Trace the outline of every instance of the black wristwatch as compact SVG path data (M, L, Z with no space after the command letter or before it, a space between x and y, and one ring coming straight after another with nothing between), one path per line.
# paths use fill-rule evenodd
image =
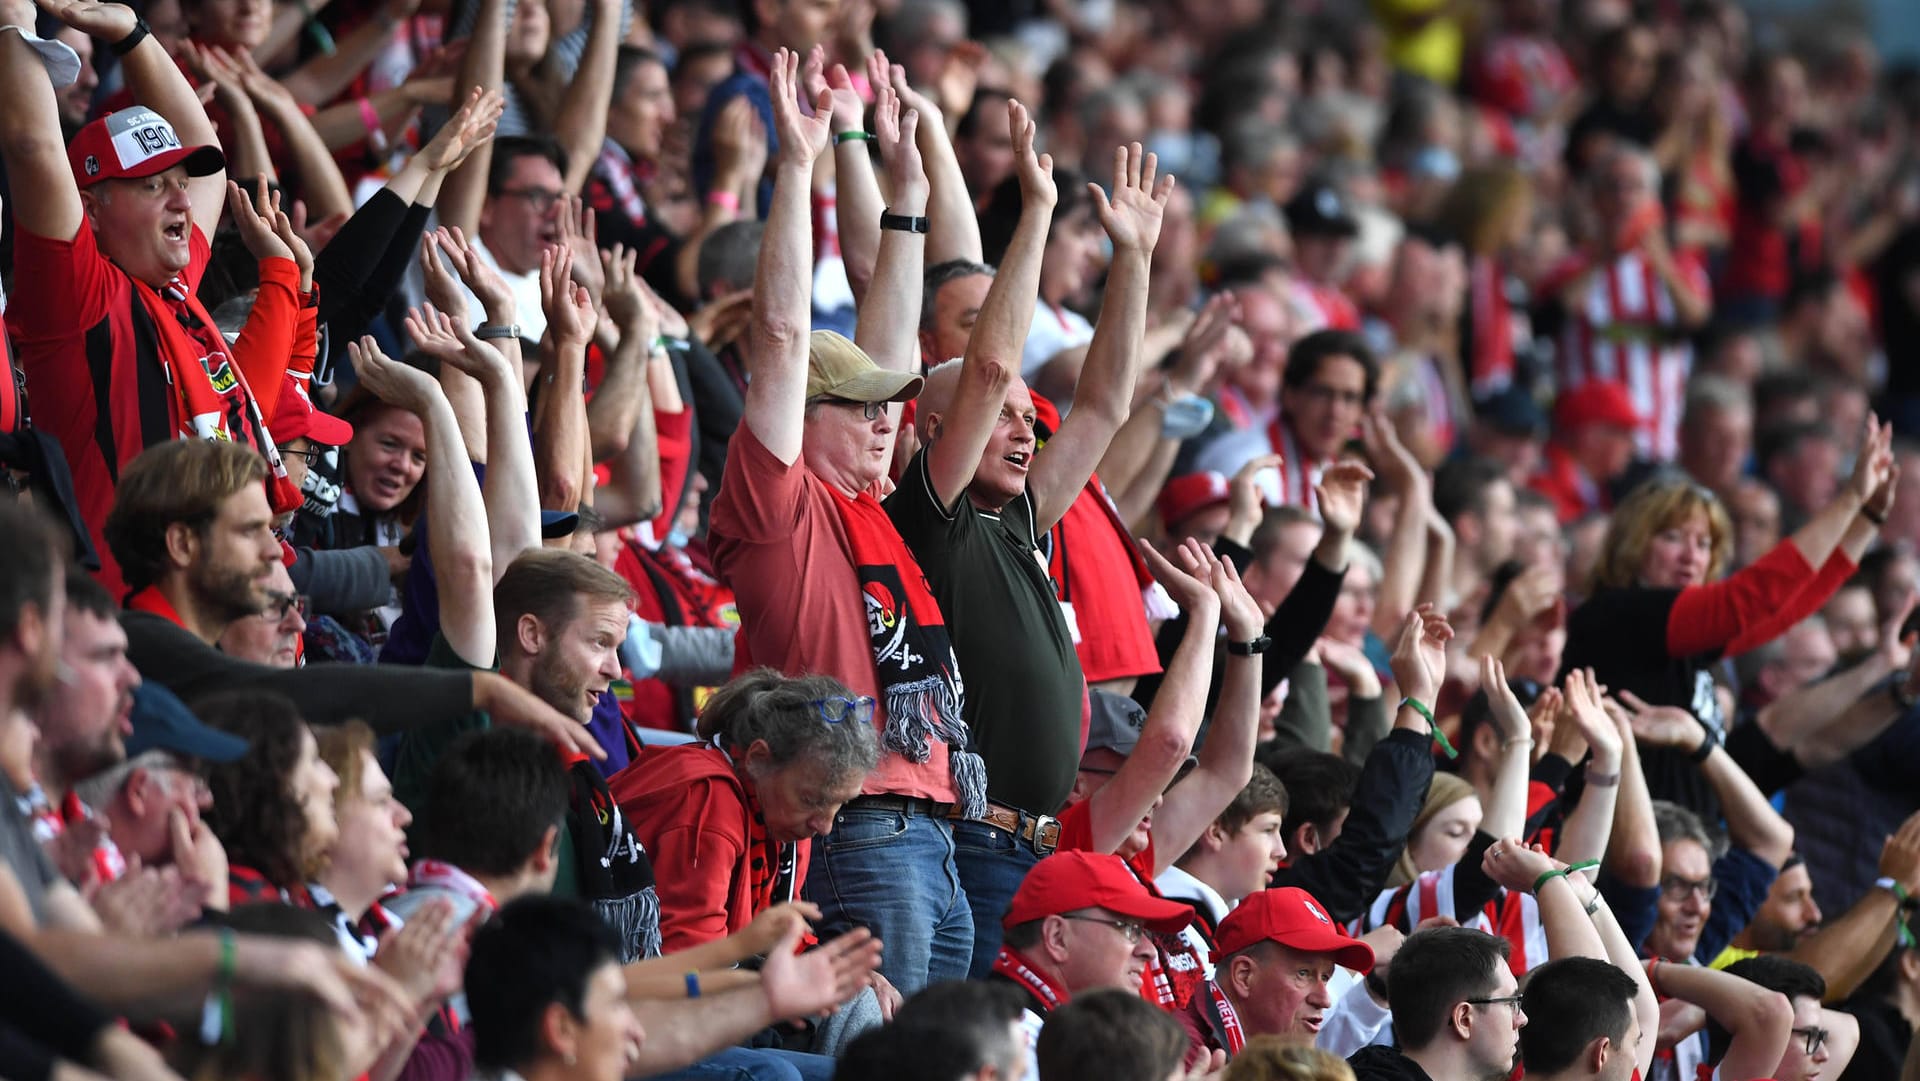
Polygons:
M1703 764L1711 755L1714 749L1720 745L1716 733L1702 724L1703 736L1701 743L1688 756L1690 761L1696 764Z
M110 51L116 56L124 57L150 35L150 28L143 18L136 16L136 27L127 35L121 39L110 44Z
M1243 642L1228 641L1226 648L1229 654L1240 656L1252 656L1262 654L1268 650L1272 644L1272 639L1268 636L1263 634L1249 641Z
M880 219L880 229L885 230L893 230L921 234L927 234L930 230L929 218L923 216L898 215L883 209Z

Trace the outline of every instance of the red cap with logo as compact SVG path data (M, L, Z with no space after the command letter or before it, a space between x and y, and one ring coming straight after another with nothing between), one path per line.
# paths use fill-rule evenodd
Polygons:
M1228 479L1219 472L1203 471L1174 478L1167 483L1157 499L1157 504L1163 523L1170 526L1202 510L1229 502L1231 497Z
M1117 856L1073 850L1057 852L1034 865L1020 885L1002 922L1009 928L1044 918L1097 907L1142 924L1154 932L1175 934L1192 922L1195 914L1191 906L1153 896Z
M104 115L83 127L68 146L69 163L77 184L82 190L107 179L148 177L184 163L190 176L205 176L221 171L226 165L219 147L209 146L184 147L170 122L149 108L136 106Z
M1624 387L1615 381L1591 380L1578 387L1560 394L1555 404L1554 419L1555 427L1568 429L1597 424L1636 430L1644 420Z
M1295 886L1256 891L1239 904L1218 926L1214 957L1224 957L1262 941L1272 941L1302 952L1332 954L1336 964L1364 973L1371 971L1375 958L1370 946L1349 936L1341 925L1335 922L1308 892Z
M274 414L269 424L269 432L275 443L283 445L303 436L316 444L335 447L344 446L352 440L354 431L349 423L315 407L307 396L305 381L290 375L285 376L281 393L277 401Z

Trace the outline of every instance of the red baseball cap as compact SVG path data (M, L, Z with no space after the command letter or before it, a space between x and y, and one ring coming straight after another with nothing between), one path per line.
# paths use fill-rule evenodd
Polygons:
M1336 964L1364 973L1371 971L1375 958L1370 946L1349 936L1307 891L1294 886L1256 891L1240 903L1218 926L1214 957L1224 957L1262 941L1272 941L1302 952L1332 954Z
M1592 380L1559 395L1554 412L1555 427L1568 429L1597 424L1636 430L1644 421L1623 385L1615 382L1600 380Z
M68 146L69 163L77 184L82 190L106 179L148 177L183 163L191 176L207 176L225 169L224 157L218 146L183 146L171 123L150 108L136 106L104 115L83 127Z
M316 408L307 396L304 382L289 375L284 377L282 392L277 401L274 414L268 426L270 434L276 444L285 444L302 437L321 445L337 447L347 445L352 439L355 432L349 423Z
M1213 470L1188 474L1174 478L1167 483L1158 497L1157 506L1163 522L1170 526L1202 510L1229 502L1231 497L1229 482L1224 475Z
M1158 933L1175 934L1192 922L1195 911L1188 905L1153 896L1117 856L1073 850L1057 852L1039 861L1028 871L1001 922L1009 928L1053 915L1060 915L1088 908L1101 908L1135 921Z

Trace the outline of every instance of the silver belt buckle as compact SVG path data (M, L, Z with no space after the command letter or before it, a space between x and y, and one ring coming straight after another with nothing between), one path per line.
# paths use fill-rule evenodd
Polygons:
M1030 841L1031 847L1040 855L1048 855L1057 848L1058 836L1056 831L1055 844L1046 847L1046 851L1040 851L1044 842L1041 838L1041 834L1050 823L1057 828L1059 820L1047 814L1033 817L1033 829Z

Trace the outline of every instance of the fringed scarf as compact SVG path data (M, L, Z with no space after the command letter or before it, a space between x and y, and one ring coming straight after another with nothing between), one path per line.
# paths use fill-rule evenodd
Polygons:
M622 945L621 964L662 955L661 910L651 863L595 765L582 754L563 755L569 774L569 805L566 822L574 850L579 896L590 903L598 915L619 935Z
M930 760L932 739L947 743L956 805L965 818L978 818L986 812L986 772L982 757L970 750L970 735L961 713L964 688L943 617L924 574L879 502L866 492L850 499L830 487L851 547L856 574L862 591L885 718L882 740L886 749L918 764Z

